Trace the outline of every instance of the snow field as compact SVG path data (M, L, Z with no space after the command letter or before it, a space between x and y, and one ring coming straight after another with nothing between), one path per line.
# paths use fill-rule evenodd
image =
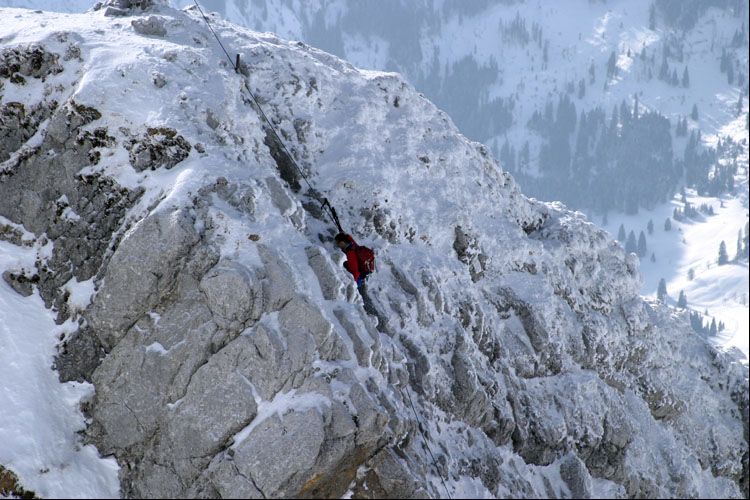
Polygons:
M101 458L94 446L81 444L78 432L86 427L79 407L80 401L93 395L93 385L73 382L61 384L52 366L55 347L61 335L78 327L68 323L56 327L54 320L55 314L46 308L37 292L28 297L22 297L4 281L0 281L0 397L0 463L17 474L23 487L44 498L119 498L118 465L114 458ZM0 269L32 268L37 248L20 248L0 240Z

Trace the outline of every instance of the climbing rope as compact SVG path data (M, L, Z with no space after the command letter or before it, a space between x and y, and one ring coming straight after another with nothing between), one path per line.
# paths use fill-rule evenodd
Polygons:
M422 426L421 421L416 411L415 407L411 398L409 389L406 387L407 396L418 424L418 428L422 437L424 445L427 449L432 459L433 466L434 466L440 476L443 485L450 500L452 498L448 489L442 472L438 466L435 458L427 442ZM403 398L403 391L402 396Z
M290 153L285 144L277 132L274 126L263 110L261 106L246 80L245 81L245 87L262 117L289 159L304 180L313 195L317 192L310 183L307 177L299 166L294 158ZM212 26L209 20L199 5L197 0L193 0L205 22L224 52L230 64L239 75L240 71L240 54L236 54L236 61L232 61L231 57ZM331 219L335 224L340 232L344 233L338 217L336 211L330 203L327 198L323 198L321 209L328 214Z

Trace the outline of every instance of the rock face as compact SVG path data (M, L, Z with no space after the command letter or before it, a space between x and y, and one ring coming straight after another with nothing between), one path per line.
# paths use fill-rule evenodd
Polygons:
M0 102L0 213L9 241L39 249L36 269L5 269L2 277L24 295L37 289L61 322L72 318L80 327L60 343L56 365L62 380L89 380L97 391L85 405L89 423L85 440L119 461L122 497L313 497L416 498L468 494L503 497L741 496L748 486L748 368L687 334L686 322L663 305L639 298L638 262L605 233L562 206L527 200L482 146L467 142L444 116L395 75L363 73L320 51L225 25L220 28L245 55L252 72L216 71L220 92L208 100L195 70L206 56L198 15L144 2L110 2L75 22L81 23L80 58L65 64L49 54L66 52L73 42L62 36L2 50L0 76L5 86L68 83L70 88L38 102ZM287 155L269 136L249 89L263 89L261 103L300 165L329 195L357 238L376 247L379 268L367 284L377 315L369 316L342 266L315 191L304 191ZM95 71L104 32L129 29L123 43L143 67L102 80L114 88L145 89L146 109L161 109L161 118L144 124L139 110L127 110L80 75ZM87 305L73 303L71 282L92 281L97 288ZM159 14L121 25L104 7L123 15ZM180 80L185 89L175 98L161 93ZM164 85L153 87L155 73L164 75ZM340 174L358 164L354 179ZM414 189L424 204L413 209Z

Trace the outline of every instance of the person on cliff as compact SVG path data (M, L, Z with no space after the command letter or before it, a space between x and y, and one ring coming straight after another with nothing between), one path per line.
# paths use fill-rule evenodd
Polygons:
M335 244L345 254L347 258L344 262L344 267L352 276L357 285L358 290L363 300L365 310L370 314L375 314L375 310L369 297L366 290L366 280L374 270L374 254L372 250L367 247L358 245L351 235L342 232L336 235L335 240Z

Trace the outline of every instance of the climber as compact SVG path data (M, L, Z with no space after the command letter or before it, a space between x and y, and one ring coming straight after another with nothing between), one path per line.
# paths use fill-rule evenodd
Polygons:
M351 273L358 287L365 286L365 281L370 274L375 268L375 257L369 248L359 246L355 240L349 235L345 233L340 233L336 235L336 246L340 248L346 255L346 260L344 263L344 268Z
M341 232L335 236L335 245L344 252L348 259L343 264L347 271L352 274L353 278L356 283L364 304L365 310L371 314L375 314L375 310L366 291L366 280L375 268L373 251L367 247L358 245L352 237L345 233Z

